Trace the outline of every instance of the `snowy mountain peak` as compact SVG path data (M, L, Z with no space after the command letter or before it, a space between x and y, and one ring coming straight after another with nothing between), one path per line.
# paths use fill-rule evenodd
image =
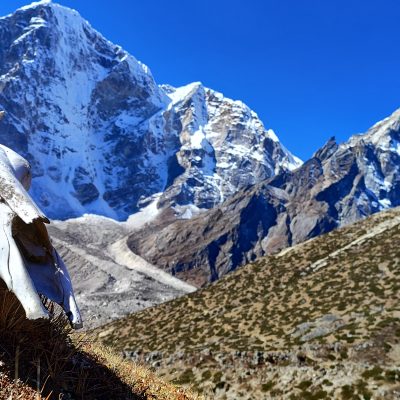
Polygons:
M187 207L195 209L212 207L247 185L266 179L283 169L291 169L301 164L280 143L272 131L266 130L256 114L240 101L231 100L197 82L178 88L167 85L158 86L148 68L120 47L108 41L75 11L51 2L41 1L22 8L0 20L0 108L6 110L6 117L0 123L0 142L22 154L31 162L33 169L33 197L51 218L63 219L88 213L94 213L117 219L125 219L154 198L158 199L158 206Z
M177 88L175 88L171 86L166 87L166 92L168 96L172 101L173 104L178 104L176 103L182 102L189 98L193 96L195 92L200 91L204 92L204 88L201 82L194 82L187 85Z
M16 10L16 12L21 11L23 11L35 8L40 6L44 6L51 5L53 4L52 0L42 0L34 2L33 2L25 6L21 7ZM71 10L72 12L72 9Z
M370 140L373 144L377 145L381 144L382 146L382 141L386 142L385 138L390 140L389 138L393 133L397 132L397 137L399 136L400 126L400 109L398 109L388 117L379 122L369 129L365 136L365 140Z
M78 53L83 57L88 55L87 47L88 43L87 39L90 39L89 47L94 47L94 50L100 52L105 48L100 49L97 47L102 44L107 43L112 51L107 54L108 60L127 62L132 72L141 75L151 75L150 69L131 55L126 52L120 47L108 41L97 31L75 10L50 1L44 0L30 4L17 10L16 14L22 12L25 16L31 16L30 20L23 30L23 34L17 39L17 41L27 38L33 34L35 29L46 27L53 32L57 32L63 39L57 42L57 47L63 47L64 51ZM159 96L166 100L164 93L160 91ZM14 13L6 17L12 18ZM24 19L28 22L28 17ZM31 37L31 41L36 39ZM89 52L93 50L89 48Z
M378 122L374 125L364 134L360 135L360 134L352 136L348 142L342 145L343 147L354 146L359 146L363 144L369 144L377 149L381 152L389 152L394 151L400 153L400 109L398 109L389 116Z
M193 205L197 208L210 208L222 202L241 188L254 184L270 177L283 170L294 169L301 165L301 161L286 150L272 130L266 130L255 112L242 102L228 98L221 93L205 87L199 81L179 88L163 86L171 101L169 108L174 110L177 121L181 128L179 135L181 147L176 156L176 163L181 169L182 173L175 178L174 185L166 189L158 202L161 207L168 205L174 207L177 214L185 214L187 209L193 211Z

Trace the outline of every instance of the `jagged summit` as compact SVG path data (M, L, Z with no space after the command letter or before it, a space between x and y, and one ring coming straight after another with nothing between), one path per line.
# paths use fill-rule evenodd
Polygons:
M33 8L40 6L49 5L54 5L53 1L51 0L39 0L41 1L36 1L31 3L16 10L17 12L20 10L25 10ZM57 4L57 6L61 6L62 5ZM74 11L75 10L69 9L72 11Z
M266 130L257 115L241 102L228 99L198 82L179 88L166 85L157 85L149 69L120 47L108 41L75 11L52 2L41 1L22 8L0 20L0 108L6 110L6 116L0 124L0 142L24 155L33 165L33 196L40 206L52 218L63 219L89 213L94 213L121 220L138 211L142 205L155 198L159 199L158 207L172 207L178 215L187 208L194 210L213 207L244 187L270 177L282 170L295 168L302 163L281 145L271 130Z
M319 149L313 154L313 158L317 158L322 161L328 158L337 150L338 146L336 140L337 139L333 136L327 141L323 147Z
M385 151L398 146L400 138L399 134L400 128L400 109L398 109L389 116L378 122L374 125L363 135L355 135L349 140L349 145L356 145L361 139L366 143L370 143L375 146ZM399 147L399 153L400 151L400 145Z
M16 9L14 13L11 13L5 16L0 17L0 19L2 19L7 18L11 16L15 13L23 12L28 10L38 8L36 7L56 5L60 7L67 8L65 7L53 2L52 0L39 0L41 1L36 1ZM70 13L71 12L75 12L76 14L76 11L72 9L68 9Z

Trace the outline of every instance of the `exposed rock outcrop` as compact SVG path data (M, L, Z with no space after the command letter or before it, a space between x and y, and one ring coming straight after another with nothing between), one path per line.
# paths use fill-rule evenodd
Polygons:
M142 231L131 236L129 244L133 251L164 269L197 285L212 281L262 255L269 254L355 221L384 209L400 205L400 110L375 125L363 135L353 136L348 142L338 145L332 139L309 160L296 170L283 172L265 182L239 192L218 207L203 213L189 221L179 220L167 225L161 225L155 220L152 227L144 227Z

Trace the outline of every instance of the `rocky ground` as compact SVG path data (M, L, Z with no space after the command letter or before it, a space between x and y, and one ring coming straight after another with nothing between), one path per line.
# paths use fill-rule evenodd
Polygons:
M80 218L64 221L53 221L48 227L53 243L60 253L67 265L73 282L76 296L83 315L85 329L98 326L131 313L172 299L195 290L195 288L167 274L138 257L126 247L127 224L119 223L107 218L96 216L85 216Z
M152 367L163 377L174 382L189 386L201 392L209 399L283 399L299 400L308 399L398 399L400 395L400 370L397 366L399 361L397 346L390 356L386 366L371 362L371 354L384 350L380 345L346 347L340 346L301 346L300 347L287 353L252 352L213 353L209 351L203 351L199 354L191 355L182 352L165 358L159 353L155 352L144 356L127 352L125 356Z

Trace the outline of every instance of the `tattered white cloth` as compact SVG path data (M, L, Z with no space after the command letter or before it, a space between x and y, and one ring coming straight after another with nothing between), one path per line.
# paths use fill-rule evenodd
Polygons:
M80 328L82 324L80 313L76 303L70 278L66 267L57 252L51 244L45 224L50 222L34 202L28 193L31 182L30 165L25 159L7 147L0 145L0 277L5 283L9 290L13 292L21 303L28 319L48 318L49 314L42 302L40 296L41 295L61 305L74 328Z

